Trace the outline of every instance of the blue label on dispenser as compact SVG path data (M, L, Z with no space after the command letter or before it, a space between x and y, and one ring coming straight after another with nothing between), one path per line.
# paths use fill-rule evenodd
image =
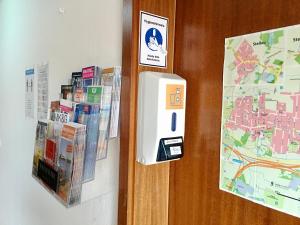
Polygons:
M176 130L176 125L177 119L177 115L174 111L172 114L172 118L171 129L174 133Z

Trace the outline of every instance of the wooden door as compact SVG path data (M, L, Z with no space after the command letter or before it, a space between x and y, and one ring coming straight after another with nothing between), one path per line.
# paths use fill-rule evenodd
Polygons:
M169 225L293 225L300 224L300 219L267 208L219 190L219 162L221 118L222 80L224 52L224 38L233 36L276 28L300 23L300 1L292 0L253 0L249 1L243 0L188 0L182 1L178 0L176 10L175 49L174 72L187 79L187 104L185 146L185 156L181 161L171 163L170 178Z

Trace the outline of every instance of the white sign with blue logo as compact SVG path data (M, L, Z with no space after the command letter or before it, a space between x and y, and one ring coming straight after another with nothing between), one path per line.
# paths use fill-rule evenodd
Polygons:
M140 17L140 32L139 55L139 64L147 66L163 67L167 67L167 53L168 31L168 18L161 17L159 16L144 12L141 12Z

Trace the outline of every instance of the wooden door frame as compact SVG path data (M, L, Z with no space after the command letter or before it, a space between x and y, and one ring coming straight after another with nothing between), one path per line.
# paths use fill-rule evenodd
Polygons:
M136 130L138 75L140 71L150 71L173 72L174 46L176 0L124 0L123 5L123 42L122 65L122 83L120 121L120 157L119 190L118 223L120 225L168 225L169 177L170 164L168 163L150 166L144 166L136 162L135 158L136 156ZM167 68L165 69L140 66L138 62L139 16L141 10L169 18Z

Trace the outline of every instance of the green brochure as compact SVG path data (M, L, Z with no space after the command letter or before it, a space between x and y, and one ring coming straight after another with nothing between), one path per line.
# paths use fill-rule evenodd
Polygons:
M103 86L91 86L87 87L87 102L90 103L96 103L100 104L101 102L101 98L103 90Z

